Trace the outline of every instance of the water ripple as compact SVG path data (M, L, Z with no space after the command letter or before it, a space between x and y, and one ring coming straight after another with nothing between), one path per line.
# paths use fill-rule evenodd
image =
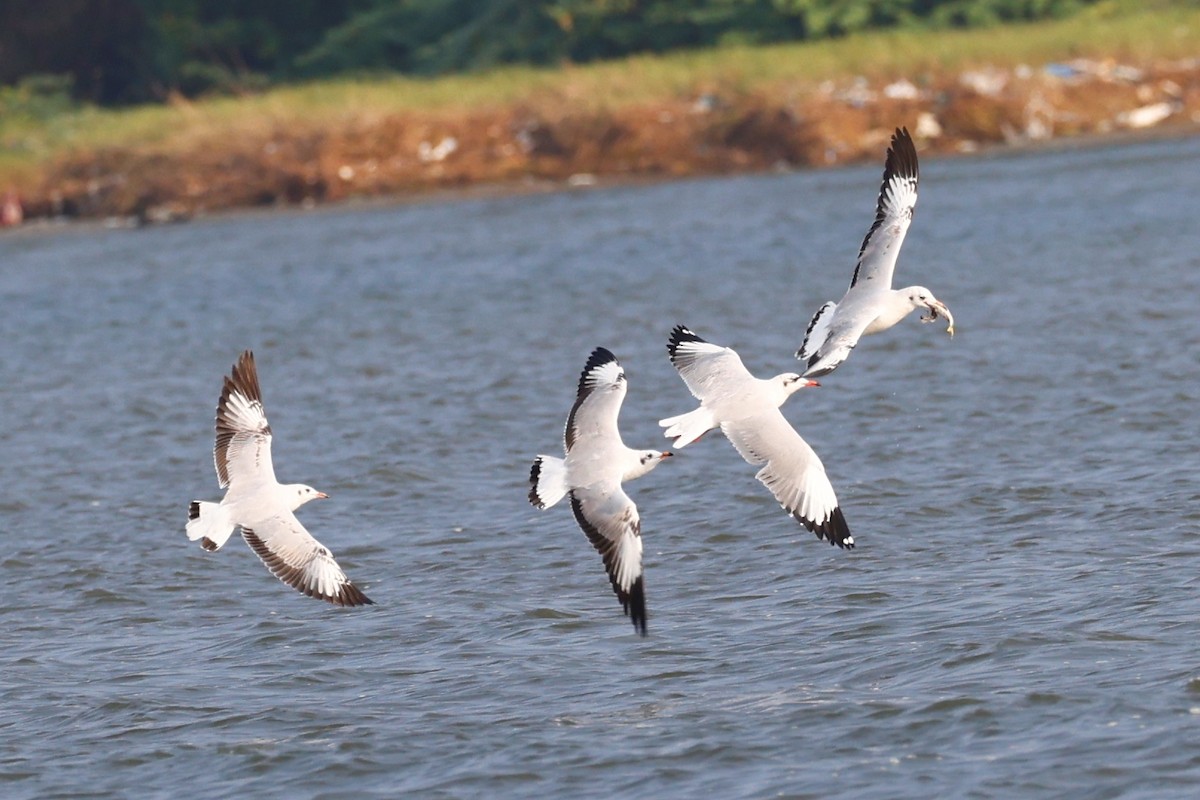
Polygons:
M1200 395L1200 331L1193 319L1200 283L1188 237L1200 208L1187 178L1200 163L1195 139L1097 150L930 163L900 272L947 297L962 325L954 341L913 323L863 343L848 364L784 410L823 457L859 546L847 553L820 542L781 511L730 446L712 435L629 488L642 514L650 636L641 639L623 616L596 555L565 507L536 511L524 499L532 456L558 451L581 360L598 344L617 351L630 377L621 430L631 446L664 442L655 421L694 404L664 356L665 333L678 321L737 347L756 374L787 370L809 311L841 291L876 169L716 180L503 200L226 218L149 231L74 230L0 237L0 402L5 408L0 619L7 636L0 657L0 781L6 797L248 796L365 797L997 797L1189 797L1200 777L1197 578L1200 460L1185 424ZM219 497L211 465L212 410L223 373L243 347L257 351L281 478L313 483L332 497L298 514L379 605L353 612L325 607L282 587L237 539L213 555L183 537L188 500Z

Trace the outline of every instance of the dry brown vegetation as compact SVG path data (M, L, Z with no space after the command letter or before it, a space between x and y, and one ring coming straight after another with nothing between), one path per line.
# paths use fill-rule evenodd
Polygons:
M535 73L547 85L502 97L379 108L358 101L334 113L312 114L257 105L252 113L237 114L236 101L223 101L222 112L180 101L169 118L172 129L138 137L136 141L72 147L16 182L27 218L123 216L156 222L230 208L331 202L351 197L413 194L456 187L582 184L639 177L668 177L878 160L892 128L903 125L913 130L923 153L956 153L996 144L1030 144L1062 137L1132 130L1200 131L1200 57L1153 58L1128 54L1122 59L1081 58L1033 66L995 66L963 58L951 68L885 69L798 81L715 79L700 72L693 82L665 93L612 90L598 101L594 85L584 89Z

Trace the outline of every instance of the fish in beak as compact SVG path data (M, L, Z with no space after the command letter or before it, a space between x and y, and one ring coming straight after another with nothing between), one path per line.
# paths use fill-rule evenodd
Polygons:
M954 333L954 319L952 314L946 305L939 301L931 298L927 303L929 314L920 318L921 321L926 323L935 321L940 318L945 318L948 323L947 332L953 339Z

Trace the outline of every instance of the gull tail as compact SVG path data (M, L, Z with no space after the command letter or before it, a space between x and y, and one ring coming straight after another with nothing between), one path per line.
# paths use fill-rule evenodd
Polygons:
M562 499L568 491L567 480L567 472L564 459L540 454L533 463L530 473L531 488L528 495L530 503L536 507L543 509L554 505Z
M201 546L208 551L215 551L225 544L235 527L224 507L217 503L193 500L189 508L189 519L185 529L189 540L200 540Z
M673 444L674 448L681 448L697 440L707 432L717 426L717 422L709 409L702 406L690 412L661 420L657 423L666 429L664 435L675 440Z

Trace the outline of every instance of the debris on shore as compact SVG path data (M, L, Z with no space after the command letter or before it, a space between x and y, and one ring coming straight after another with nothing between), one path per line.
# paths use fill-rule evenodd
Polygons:
M964 153L998 145L1021 146L1065 138L1157 129L1200 133L1200 58L1144 65L1085 59L1031 66L973 69L945 76L909 76L876 83L861 76L771 95L706 90L651 105L580 110L561 102L473 112L416 112L350 115L335 130L264 122L230 136L213 133L187 136L188 145L117 147L66 156L29 183L6 190L20 201L23 218L120 218L142 223L176 222L209 212L264 206L309 206L359 197L404 196L466 187L543 185L585 187L614 181L812 167L876 159L893 127L909 126L924 153Z

